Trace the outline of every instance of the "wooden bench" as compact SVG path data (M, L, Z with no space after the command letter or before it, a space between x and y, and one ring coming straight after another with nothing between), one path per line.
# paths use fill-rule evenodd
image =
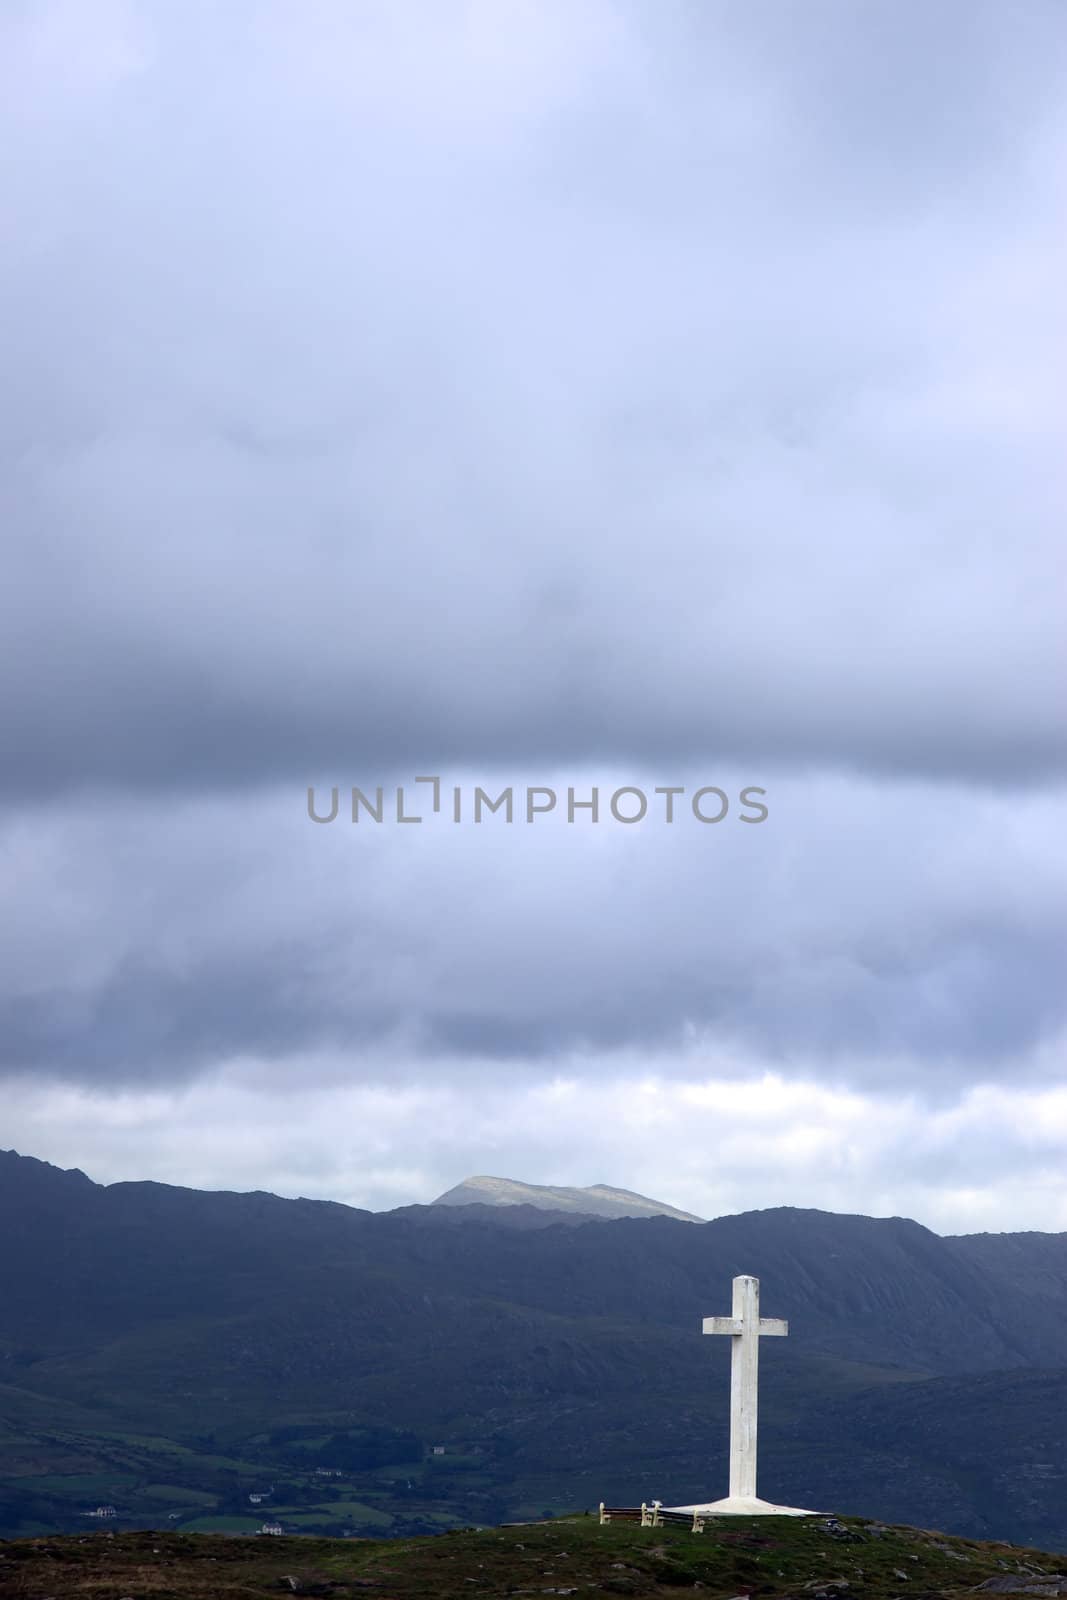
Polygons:
M660 1510L659 1515L661 1525L676 1526L683 1527L693 1533L704 1533L706 1524L706 1518L698 1513L667 1511Z
M643 1527L681 1526L693 1533L704 1533L707 1518L697 1513L667 1511L663 1510L660 1502L655 1501L650 1504L643 1502L640 1507L630 1508L607 1507L602 1501L599 1507L601 1525L613 1521L626 1521L637 1522Z

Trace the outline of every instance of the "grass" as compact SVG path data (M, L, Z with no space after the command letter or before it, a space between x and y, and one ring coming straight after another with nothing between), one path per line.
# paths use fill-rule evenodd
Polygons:
M134 1475L115 1471L91 1474L45 1474L17 1477L10 1480L16 1487L33 1489L38 1491L68 1494L81 1498L89 1497L114 1496L115 1492L135 1481Z
M349 1500L324 1502L314 1505L279 1505L275 1507L264 1506L265 1520L277 1520L287 1528L294 1527L298 1530L317 1528L335 1532L358 1525L372 1531L384 1532L393 1526L395 1519L388 1511L377 1509L361 1502Z
M848 1518L835 1525L823 1519L723 1518L696 1537L684 1529L643 1529L623 1522L601 1527L594 1515L401 1541L338 1540L292 1537L233 1538L157 1533L56 1537L0 1543L0 1593L12 1600L41 1600L61 1594L74 1600L110 1600L126 1595L142 1600L264 1600L281 1592L331 1597L336 1600L368 1594L391 1600L453 1600L473 1593L494 1600L517 1594L570 1594L574 1600L604 1600L604 1596L656 1597L703 1590L711 1597L752 1596L759 1600L897 1600L902 1594L960 1600L989 1578L1016 1579L1020 1588L1067 1566L1064 1559L1007 1545L986 1544ZM216 1524L242 1519L203 1519Z
M219 1499L216 1495L182 1486L170 1484L151 1483L140 1488L137 1492L141 1498L156 1501L164 1501L173 1506L208 1506L215 1505Z
M257 1533L264 1519L232 1516L204 1516L187 1523L184 1531L190 1534L222 1534L233 1533L238 1534ZM148 1538L160 1538L165 1536L152 1534Z
M395 1518L387 1511L376 1509L361 1502L348 1500L327 1503L317 1509L327 1512L332 1520L342 1519L352 1524L363 1524L384 1529L392 1526Z

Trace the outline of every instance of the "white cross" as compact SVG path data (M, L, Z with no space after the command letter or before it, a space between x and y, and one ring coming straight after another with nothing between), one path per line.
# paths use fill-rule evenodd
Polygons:
M731 1359L730 1476L730 1499L756 1499L758 1382L758 1356L760 1336L787 1336L788 1322L778 1319L759 1318L759 1279L744 1275L733 1278L732 1316L704 1318L703 1333L730 1335L733 1339Z

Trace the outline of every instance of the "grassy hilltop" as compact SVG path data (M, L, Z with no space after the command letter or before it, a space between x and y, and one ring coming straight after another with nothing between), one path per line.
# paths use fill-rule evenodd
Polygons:
M977 1542L857 1519L724 1518L709 1524L701 1536L673 1528L643 1529L627 1522L601 1526L594 1514L518 1526L460 1532L433 1538L387 1541L262 1537L254 1539L154 1533L86 1535L0 1542L0 1593L8 1600L55 1600L59 1596L95 1600L254 1600L288 1594L338 1599L377 1594L384 1600L455 1600L459 1596L570 1595L573 1600L602 1600L606 1596L650 1597L705 1590L710 1597L765 1597L775 1600L945 1600L974 1595L1067 1595L1067 1559L1015 1546Z

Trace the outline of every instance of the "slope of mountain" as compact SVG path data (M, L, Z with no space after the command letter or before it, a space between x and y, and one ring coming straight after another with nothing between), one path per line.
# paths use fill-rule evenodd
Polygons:
M994 1234L988 1233L950 1238L945 1241L961 1259L980 1269L990 1280L998 1283L1005 1295L1022 1294L1027 1298L1037 1295L1051 1308L1059 1306L1062 1319L1067 1326L1067 1233L1047 1234L1035 1232Z
M1067 1548L1067 1375L1063 1332L1067 1277L1063 1236L1017 1235L992 1245L938 1237L913 1222L776 1208L694 1226L667 1217L590 1221L525 1207L415 1207L384 1214L263 1194L202 1193L149 1183L97 1184L11 1153L0 1155L0 1529L77 1527L86 1501L113 1501L130 1527L173 1513L182 1527L207 1513L248 1520L248 1494L270 1482L311 1528L338 1529L316 1468L344 1471L346 1514L399 1533L646 1497L689 1503L725 1487L729 1342L701 1337L702 1316L727 1311L735 1272L760 1275L766 1314L790 1318L790 1339L770 1341L762 1357L762 1492L777 1499ZM523 1215L541 1225L503 1225Z
M587 1187L560 1187L529 1184L510 1179L488 1176L471 1176L431 1202L436 1206L465 1206L476 1204L500 1207L531 1206L541 1209L605 1218L668 1216L680 1221L699 1222L703 1219L663 1203L627 1190L600 1184Z

